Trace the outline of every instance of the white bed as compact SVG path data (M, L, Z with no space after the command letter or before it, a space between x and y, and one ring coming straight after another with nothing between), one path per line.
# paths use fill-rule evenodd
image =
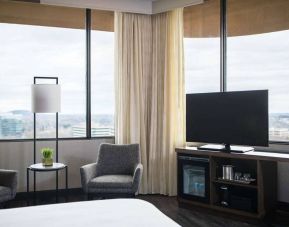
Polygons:
M104 200L68 203L49 205L35 206L29 207L0 210L0 226L4 227L80 227L126 227L135 226L139 227L146 226L151 227L155 226L160 227L177 227L179 225L165 215L153 205L145 201L137 199L112 199L110 200Z

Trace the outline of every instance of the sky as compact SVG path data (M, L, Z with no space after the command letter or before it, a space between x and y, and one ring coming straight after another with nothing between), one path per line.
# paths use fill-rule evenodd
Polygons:
M0 23L1 34L0 39L0 113L15 110L30 110L30 88L34 76L58 76L62 89L62 113L71 114L85 114L85 31L78 29L69 29L26 25L6 24ZM271 113L289 113L289 34L289 30L284 31L247 36L229 37L227 42L228 48L228 90L269 89L269 104ZM219 38L184 38L185 56L186 92L219 92L220 61L220 42ZM114 114L114 90L113 86L114 76L114 33L110 32L92 31L92 114Z
M0 29L1 33L0 40L1 45L0 48L0 113L15 110L31 110L31 86L34 76L57 76L61 85L61 96L62 100L61 109L61 113L72 114L85 114L85 102L85 31L78 29L71 29L13 24L0 24ZM114 114L114 94L113 83L114 73L113 69L114 59L114 33L108 32L93 31L92 34L92 95L92 114Z
M289 30L284 31L244 36L229 37L227 41L227 87L229 91L248 90L269 89L269 111L272 113L289 113ZM220 63L219 61L220 51L219 46L220 38L185 38L184 42L185 56L186 90L187 93L200 92L219 92Z

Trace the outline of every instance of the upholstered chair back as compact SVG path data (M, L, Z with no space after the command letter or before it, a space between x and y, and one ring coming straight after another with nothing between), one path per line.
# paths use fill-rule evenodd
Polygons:
M140 161L140 153L139 144L120 145L110 144L101 144L100 147L97 159L97 171L96 171L98 176L103 175L113 175L118 174L129 175L133 175L136 166Z

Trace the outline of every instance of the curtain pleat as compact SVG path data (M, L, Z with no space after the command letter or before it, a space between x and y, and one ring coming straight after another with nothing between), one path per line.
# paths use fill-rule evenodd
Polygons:
M183 146L185 142L184 133L184 114L185 110L184 101L185 94L184 90L183 55L183 22L182 17L183 13L183 9L177 9L172 11L151 16L126 13L115 13L116 57L116 73L115 77L116 89L116 143L120 144L131 143L140 143L141 151L141 156L144 169L140 193L157 193L169 195L176 195L177 186L176 179L176 155L174 150L176 146Z

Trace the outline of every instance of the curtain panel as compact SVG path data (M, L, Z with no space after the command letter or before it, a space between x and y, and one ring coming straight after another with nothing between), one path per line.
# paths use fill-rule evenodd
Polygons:
M115 12L116 58L116 76L115 80L116 98L116 143L120 144L133 143L139 143L141 148L141 156L144 169L140 193L144 194L149 193L158 193L168 195L176 195L177 191L176 174L177 176L175 147L185 145L185 100L183 54L183 9L177 9L172 11L155 15L145 15Z

